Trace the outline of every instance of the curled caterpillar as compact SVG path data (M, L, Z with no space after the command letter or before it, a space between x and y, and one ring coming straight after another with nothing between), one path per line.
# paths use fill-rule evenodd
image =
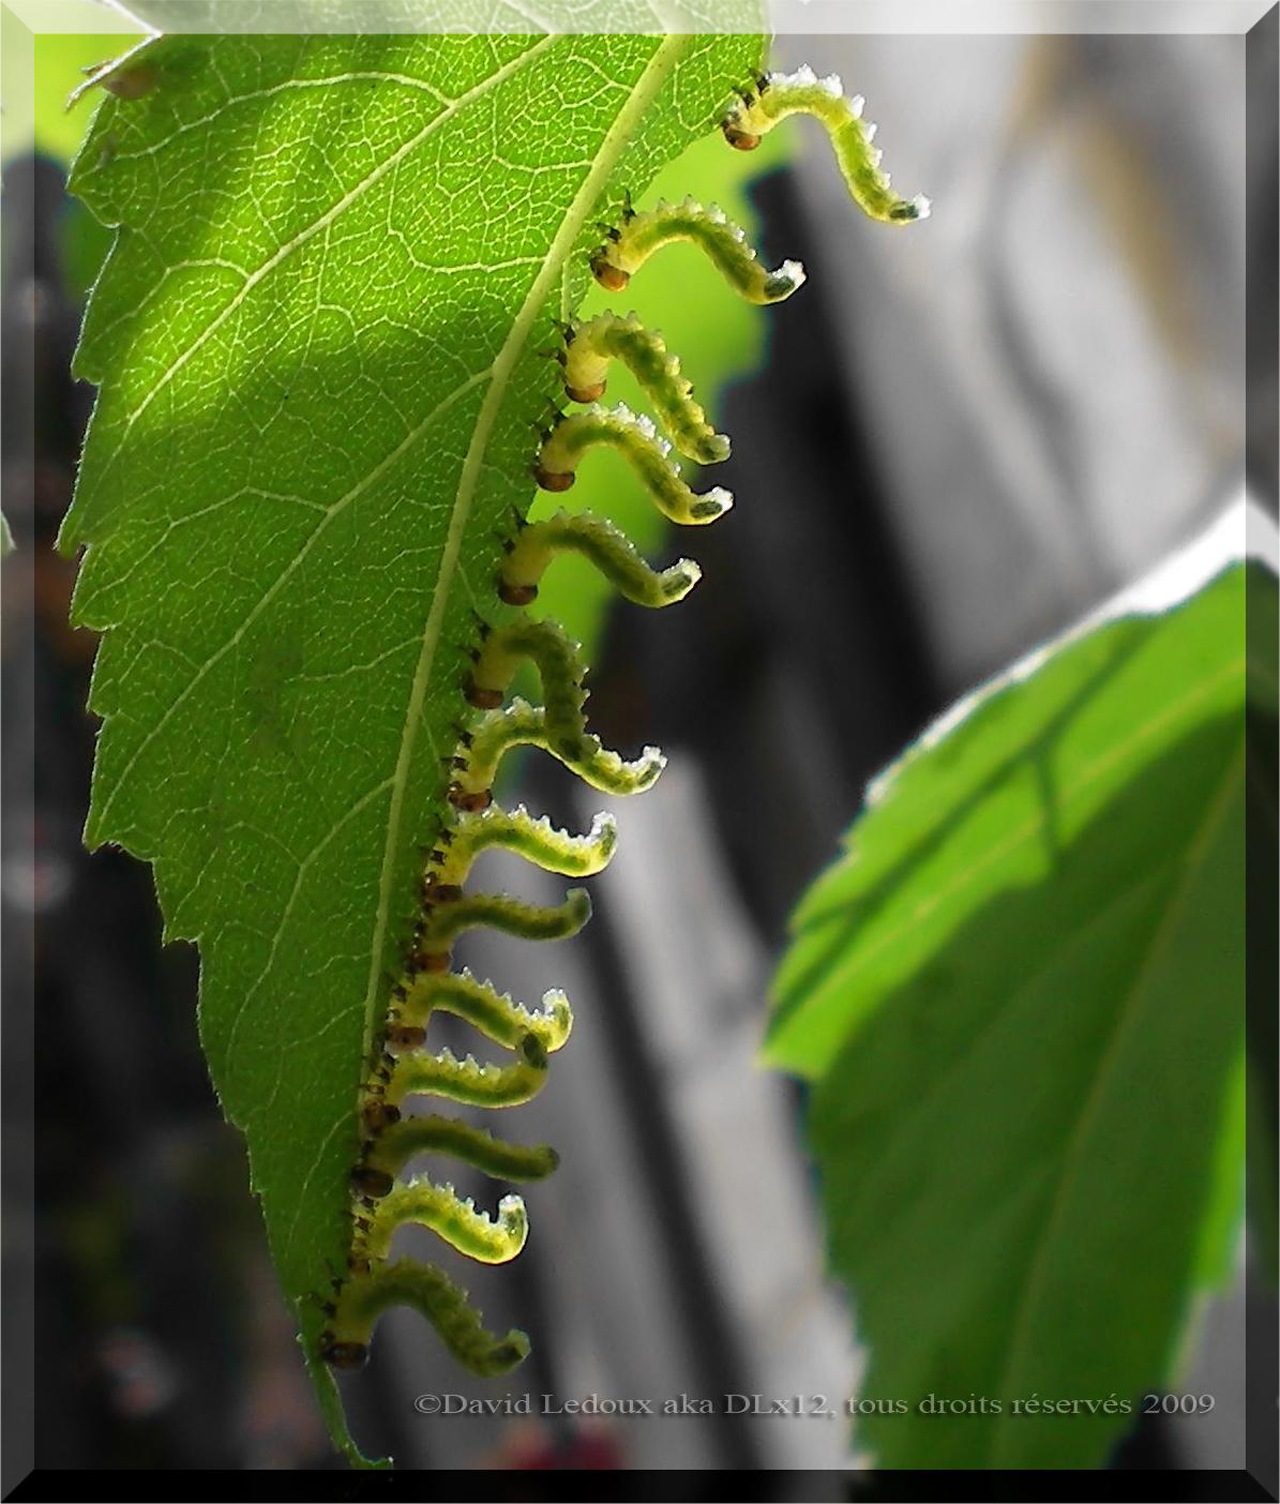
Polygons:
M825 126L831 139L837 161L854 201L869 217L888 224L907 223L928 217L931 202L922 194L906 201L892 190L890 174L880 171L881 151L872 144L877 127L862 120L863 96L845 97L839 77L833 74L819 79L811 68L803 66L792 74L769 73L758 81L758 91L744 95L741 103L729 111L721 126L727 141L739 150L751 150L759 145L760 138L786 117L798 113L811 114Z
M606 312L582 324L570 334L563 357L566 394L575 402L591 403L605 393L609 361L619 359L630 369L659 415L677 450L701 464L717 463L729 457L729 438L713 431L701 406L693 400L691 383L681 374L679 359L669 353L660 334L647 330L633 313L623 318Z
M690 489L669 457L670 445L658 437L651 419L633 414L624 403L607 410L594 403L588 409L562 418L553 428L542 447L534 467L535 479L542 488L556 493L570 488L576 477L576 468L586 450L598 445L612 447L626 459L644 483L655 505L669 520L686 525L705 524L715 521L732 506L732 494L719 486L699 495Z
M647 607L660 607L683 598L702 576L697 563L684 558L663 571L656 571L644 561L626 536L611 523L588 513L573 515L561 511L546 521L524 525L517 538L509 542L506 561L498 577L498 595L511 605L527 605L536 598L540 579L551 560L558 552L574 551L591 561L605 578L628 600Z
M621 291L650 256L667 244L686 240L700 247L723 276L747 301L764 306L788 298L805 280L805 270L799 261L786 260L773 272L761 265L742 231L715 205L705 208L690 197L675 206L660 200L654 210L638 213L626 207L621 225L608 231L605 241L590 259L593 276L608 291Z
M569 834L520 806L508 812L495 806L493 788L504 754L521 744L547 750L591 786L614 795L649 788L666 764L656 747L626 761L587 729L582 652L556 624L524 616L553 558L569 551L589 560L627 599L650 608L681 600L701 577L697 565L686 559L658 571L607 520L562 512L535 524L518 517L496 563L494 621L480 620L468 675L456 687L470 711L446 762L451 771L444 814L418 884L420 906L401 975L394 982L356 1107L362 1148L350 1175L352 1233L346 1271L334 1280L315 1354L337 1371L363 1366L377 1319L390 1305L408 1304L429 1320L454 1358L476 1375L495 1376L512 1370L530 1351L524 1332L490 1333L462 1289L437 1267L389 1257L396 1231L407 1224L425 1225L456 1250L482 1263L503 1264L520 1253L529 1231L524 1202L506 1193L492 1215L426 1173L406 1174L415 1160L448 1156L500 1182L538 1181L556 1170L558 1155L550 1145L518 1146L448 1114L414 1112L414 1097L431 1096L488 1110L517 1105L538 1094L573 1025L568 999L554 990L532 1011L451 962L454 942L478 925L528 939L555 939L576 933L591 914L586 891L572 888L560 905L537 905L465 888L477 856L489 849L506 850L566 877L588 877L607 865L618 839L613 818L601 814L586 834ZM688 488L649 418L598 406L610 360L620 359L634 372L681 452L705 463L728 456L728 441L714 432L664 343L635 319L609 313L572 330L562 357L567 395L592 405L558 419L542 436L531 470L548 491L569 490L583 455L595 445L616 449L638 474L660 512L679 524L706 524L730 509L732 496L718 486L701 495ZM742 296L757 304L781 301L804 281L798 262L768 272L722 213L687 202L625 217L589 262L598 281L617 290L662 245L682 239L697 243ZM842 100L837 82L801 73L766 80L723 123L730 142L747 148L786 114L808 110L826 122L855 198L870 214L896 222L924 216L928 202L896 200L858 119L861 103ZM428 1046L432 1018L449 1013L508 1054L498 1063ZM544 704L507 698L513 676L524 659L538 669Z

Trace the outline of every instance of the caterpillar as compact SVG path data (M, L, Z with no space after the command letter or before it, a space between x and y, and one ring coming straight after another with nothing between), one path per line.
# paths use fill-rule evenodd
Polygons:
M633 313L624 317L605 312L570 332L563 357L566 393L574 402L591 403L605 393L608 362L618 358L628 366L659 414L677 450L701 464L717 463L729 457L730 440L712 429L701 406L693 400L691 384L681 375L679 359L670 355L660 334L647 330Z
M641 792L660 776L666 760L654 746L627 761L587 729L582 651L554 622L527 617L546 569L564 552L584 557L629 601L654 609L682 600L700 579L698 566L687 558L655 570L612 523L591 514L562 512L537 523L516 515L492 581L501 619L478 616L468 675L457 685L470 712L446 761L452 773L442 818L418 884L419 911L356 1101L361 1151L351 1171L351 1240L347 1263L320 1302L326 1317L318 1357L339 1372L363 1366L379 1316L392 1305L409 1305L427 1318L457 1362L481 1377L509 1373L530 1351L523 1331L491 1332L461 1287L438 1267L389 1257L396 1230L408 1224L426 1225L455 1250L480 1263L502 1264L519 1255L529 1232L521 1196L505 1193L492 1214L425 1173L404 1174L422 1156L447 1156L499 1182L535 1182L554 1172L560 1158L550 1145L518 1145L446 1113L412 1113L411 1100L425 1095L490 1110L528 1102L546 1083L551 1057L565 1045L573 1025L569 1000L555 989L532 1011L452 961L457 936L479 925L531 940L576 934L592 912L586 890L572 887L559 905L533 905L507 896L466 891L473 862L485 849L503 849L568 878L590 877L607 866L618 841L613 817L599 814L586 834L570 834L518 806L509 812L494 805L493 790L503 757L517 745L542 748L594 788L617 795ZM531 470L539 488L566 492L590 450L611 447L635 469L659 511L677 524L704 525L725 515L733 496L718 486L698 494L687 485L653 421L622 406L601 407L609 362L618 358L633 371L679 452L704 464L728 457L728 439L715 433L663 341L634 317L607 313L564 331L563 384L569 399L586 405L541 427ZM722 212L690 201L635 213L628 202L587 265L600 284L617 291L664 245L684 240L697 244L740 296L758 305L782 301L804 283L804 269L790 260L770 272ZM789 78L770 75L724 117L724 134L734 147L749 148L784 115L807 110L826 122L856 201L871 217L897 223L925 216L928 201L894 198L859 120L860 101L844 101L837 83L803 70ZM508 1054L502 1064L428 1048L431 1020L448 1013ZM507 696L523 661L533 663L541 683L543 705Z
M705 208L690 197L677 206L660 201L652 212L637 213L625 202L621 225L607 230L605 241L592 256L589 263L593 276L607 291L621 291L650 256L667 244L687 241L699 246L734 289L748 302L764 305L787 299L805 280L805 270L799 261L787 260L772 272L762 266L741 229L730 222L716 205Z
M803 66L790 75L773 73L758 77L756 91L743 93L740 104L729 110L722 123L722 131L729 144L740 150L755 150L763 136L786 117L799 113L814 115L828 131L842 175L856 204L871 218L889 224L907 223L928 217L931 203L923 194L906 201L892 190L890 175L879 168L883 153L872 144L877 126L862 119L865 102L861 95L845 98L840 78L833 74L820 79L809 66Z
M621 454L644 482L655 505L671 521L687 525L712 523L733 505L732 494L719 486L701 494L693 492L681 477L678 467L669 457L672 445L658 436L651 419L632 413L624 403L608 410L593 402L585 411L564 416L550 429L532 470L539 486L554 493L570 489L576 477L576 468L586 451L597 446L611 447Z

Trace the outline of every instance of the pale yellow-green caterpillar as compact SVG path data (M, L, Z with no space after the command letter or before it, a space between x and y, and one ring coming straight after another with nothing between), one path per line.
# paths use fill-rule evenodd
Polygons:
M625 458L644 483L656 507L670 520L687 526L713 523L732 506L732 494L719 486L699 495L690 489L669 457L671 445L658 437L651 419L634 414L622 403L610 410L593 403L587 410L563 417L551 430L540 451L533 473L540 487L555 493L569 489L576 477L576 468L585 452L595 446L612 447Z
M928 217L931 202L921 194L907 201L892 189L890 175L879 168L883 153L872 144L877 127L863 120L863 96L845 97L839 77L833 74L821 79L806 65L791 74L771 73L759 79L757 92L749 94L726 114L721 128L730 144L741 150L755 149L763 135L788 116L801 113L815 116L828 131L842 175L856 204L871 218L887 224L904 224Z
M405 1304L418 1310L434 1327L457 1362L478 1376L496 1376L511 1371L530 1351L527 1335L514 1329L500 1338L485 1330L481 1316L470 1303L466 1292L437 1267L406 1260L374 1266L344 1283L339 1301L329 1303L329 1325L320 1340L320 1356L337 1370L361 1368L366 1360L373 1327L382 1313L391 1306Z
M727 437L714 431L703 409L692 397L692 386L680 371L680 361L668 351L660 333L646 329L633 313L623 317L606 312L578 326L569 334L563 356L566 394L575 402L590 404L606 392L608 366L614 358L623 361L645 393L677 450L701 464L719 463L729 457L730 443Z
M748 301L763 306L789 297L805 280L804 268L798 261L786 260L773 272L761 265L742 231L715 205L705 208L690 197L674 206L660 199L654 210L635 212L627 205L621 225L608 231L606 240L591 258L590 267L597 281L609 291L621 291L650 256L667 244L686 240L700 247L733 288Z
M507 558L498 577L498 594L506 604L525 606L536 599L539 581L552 559L560 552L573 551L588 559L622 595L633 603L652 608L665 606L683 598L701 578L701 570L693 560L681 559L665 570L655 571L638 553L627 537L610 522L587 513L571 514L562 511L546 521L522 525L516 537L507 542Z

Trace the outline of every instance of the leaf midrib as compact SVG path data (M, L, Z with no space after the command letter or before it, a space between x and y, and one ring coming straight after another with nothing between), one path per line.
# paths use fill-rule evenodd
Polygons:
M492 379L477 418L460 476L408 703L393 782L374 929L371 939L362 1058L368 1058L372 1041L397 854L402 836L403 805L423 706L480 470L510 378L536 319L627 143L693 38L687 34L665 34L597 150L592 165L569 206L492 368Z

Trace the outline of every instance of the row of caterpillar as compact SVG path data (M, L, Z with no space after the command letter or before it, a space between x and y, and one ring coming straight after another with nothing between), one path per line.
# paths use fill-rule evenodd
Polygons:
M549 1057L566 1042L573 1017L563 992L549 992L533 1012L451 963L452 944L465 929L483 925L529 939L572 936L591 915L586 890L572 888L561 905L539 906L463 889L478 853L494 846L518 853L548 871L583 878L604 868L617 842L614 821L602 814L585 836L568 835L519 807L509 812L494 807L492 789L503 755L518 744L546 749L593 787L617 795L649 788L665 763L655 747L628 762L587 731L582 655L556 624L523 616L553 558L568 550L586 557L628 600L653 609L681 600L701 574L689 559L655 571L613 525L589 514L562 513L532 524L518 516L493 587L501 603L521 614L496 627L481 619L464 696L474 712L450 756L449 807L421 878L421 906L403 976L398 979L360 1098L361 1153L352 1173L352 1240L348 1264L321 1303L327 1319L319 1355L337 1370L362 1366L377 1319L392 1304L409 1304L426 1316L457 1360L478 1376L505 1374L528 1354L528 1338L518 1330L492 1334L461 1289L440 1268L388 1257L396 1229L411 1222L428 1226L460 1252L482 1263L499 1264L519 1254L528 1231L522 1198L504 1195L494 1217L426 1175L399 1178L411 1161L425 1154L446 1154L500 1181L535 1181L553 1172L559 1159L552 1147L512 1145L453 1116L407 1114L407 1098L427 1095L490 1109L527 1102L546 1081ZM672 448L703 465L727 459L730 441L714 431L662 339L634 317L607 313L565 329L560 359L565 395L580 408L545 427L531 472L542 490L566 492L590 449L613 448L633 467L663 515L684 526L712 523L733 504L724 488L692 491L671 456ZM588 264L604 288L618 292L657 250L678 240L694 243L743 298L758 304L779 303L804 283L804 269L794 261L769 271L723 213L688 200L636 214L628 202ZM855 199L870 216L890 224L924 217L928 201L897 199L860 118L861 100L845 101L837 84L802 68L795 76L767 75L723 119L725 138L748 150L779 120L799 111L814 114L826 125ZM508 1064L487 1064L426 1048L429 1022L436 1012L451 1013L510 1054ZM671 440L663 439L649 418L599 404L615 359L632 371ZM524 659L537 668L545 704L507 699L511 680Z

